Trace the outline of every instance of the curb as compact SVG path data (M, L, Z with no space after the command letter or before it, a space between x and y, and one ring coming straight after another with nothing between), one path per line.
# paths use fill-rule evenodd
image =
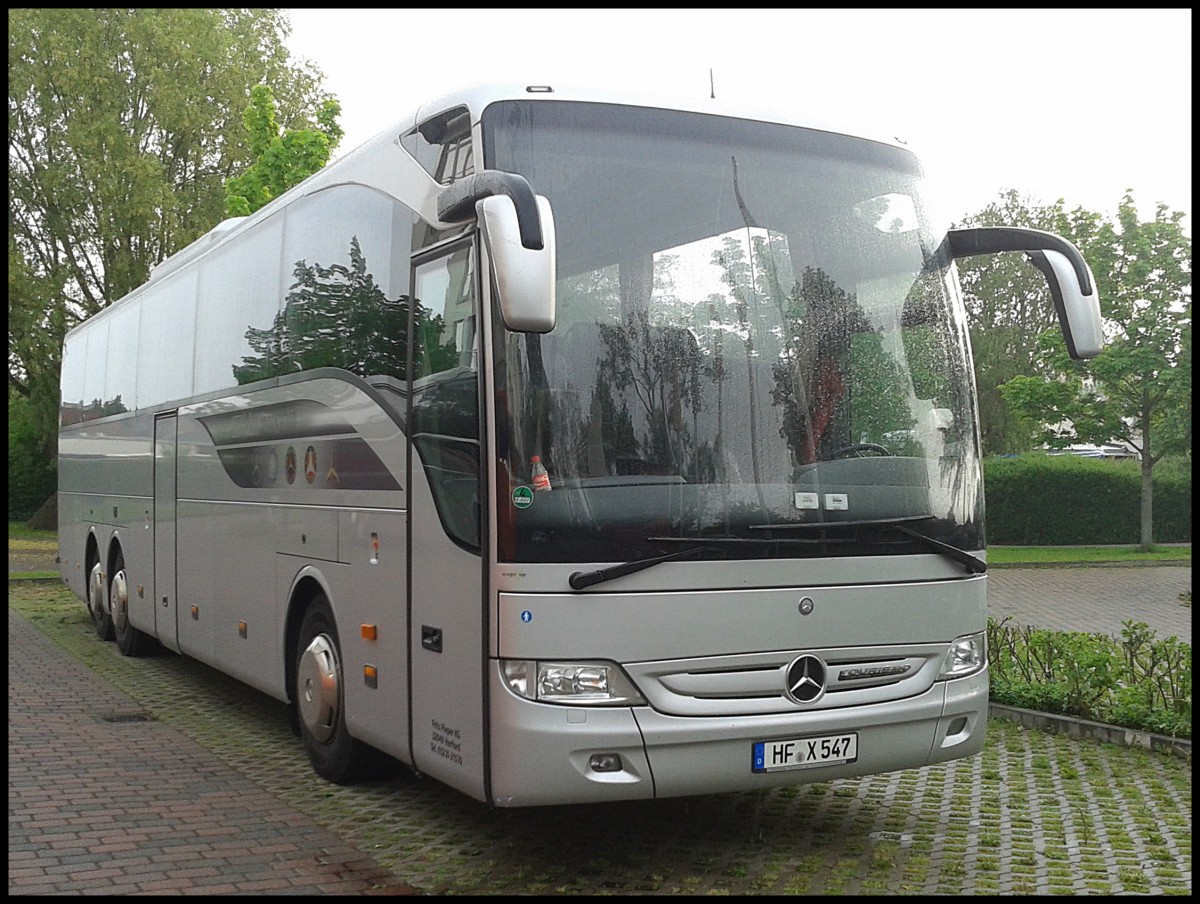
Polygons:
M1165 560L1118 562L1020 562L1002 563L988 562L988 569L1054 569L1077 568L1118 568L1174 566L1191 568L1191 559L1181 559Z
M1006 705L989 703L989 716L1014 722L1028 728L1037 728L1076 738L1085 738L1130 747L1136 747L1163 752L1191 761L1191 740L1170 737L1118 726L1090 721L1068 716L1040 712Z

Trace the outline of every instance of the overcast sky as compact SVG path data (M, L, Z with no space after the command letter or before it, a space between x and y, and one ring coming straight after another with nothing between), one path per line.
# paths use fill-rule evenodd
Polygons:
M740 104L781 108L803 115L868 123L903 138L921 154L951 219L977 212L1010 187L1043 204L1059 198L1112 218L1126 189L1131 189L1144 219L1152 217L1157 202L1185 212L1190 235L1192 176L1192 13L1191 9L1014 10L530 9L487 10L442 6L432 10L290 9L292 54L316 62L342 106L343 153L382 130L422 101L461 84L487 80L636 88L653 93L717 99Z

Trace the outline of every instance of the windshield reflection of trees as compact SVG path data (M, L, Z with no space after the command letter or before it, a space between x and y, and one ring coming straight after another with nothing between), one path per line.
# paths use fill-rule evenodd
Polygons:
M748 525L845 518L852 514L797 512L794 495L801 490L839 492L872 486L854 497L857 518L930 517L932 480L949 507L963 507L963 464L959 434L970 434L969 381L948 310L943 268L933 267L916 277L884 278L861 294L846 289L820 266L793 270L787 237L756 228L743 235L726 235L711 258L726 288L697 303L679 301L672 282L673 253L656 256L653 295L645 305L629 304L613 278L615 266L567 281L567 311L592 313L579 320L568 316L551 335L524 338L524 369L532 390L517 422L525 453L542 454L557 489L586 491L587 503L545 499L517 517L537 543L563 544L600 529L605 542L627 546L629 557L637 557L647 536L745 535ZM928 410L948 411L946 429L934 429ZM858 455L878 455L872 460L838 460ZM763 548L754 555L785 554Z
M598 361L596 386L602 420L608 427L604 436L617 474L680 474L695 480L695 419L702 402L701 378L702 366L700 351L694 336L685 329L652 326L646 310L634 310L621 325L601 325L599 331L602 353ZM616 388L636 403L645 432L642 442L636 442L626 401L618 412L609 387Z
M618 323L566 324L544 341L549 354L566 363L566 369L545 377L541 342L528 342L530 380L550 388L558 404L530 420L538 423L528 437L563 475L617 476L641 474L677 475L689 482L779 483L792 480L794 468L833 458L838 450L867 438L894 437L889 452L917 455L904 366L888 349L856 299L819 268L806 267L786 291L767 240L755 241L750 262L743 243L729 237L714 256L729 292L711 294L706 304L652 314L648 308L632 308ZM603 467L582 447L598 434L603 442ZM590 388L590 408L586 391L578 402L572 387ZM792 464L780 463L780 450Z

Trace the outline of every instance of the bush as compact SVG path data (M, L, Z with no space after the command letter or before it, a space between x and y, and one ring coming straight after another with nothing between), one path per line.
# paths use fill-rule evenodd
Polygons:
M1146 623L1125 621L1120 643L1106 635L1012 626L1008 617L999 622L988 620L988 654L991 702L1070 716L1180 738L1191 738L1191 646L1174 637L1159 641Z
M41 452L34 412L28 400L10 390L9 394L8 494L8 519L21 522L31 517L56 491L57 484L56 461Z
M1129 460L1119 461L1032 453L1008 458L995 457L984 460L988 543L1000 545L1137 545L1140 541L1141 485L1140 462ZM1154 470L1153 526L1155 543L1191 542L1191 469L1164 459Z

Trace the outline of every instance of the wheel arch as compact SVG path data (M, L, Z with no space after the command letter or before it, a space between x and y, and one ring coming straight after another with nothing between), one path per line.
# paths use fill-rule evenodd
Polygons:
M106 580L110 580L115 571L115 564L119 554L124 560L124 553L122 540L119 531L113 531L109 539L104 561L105 565Z
M96 534L95 528L93 527L88 530L85 543L84 560L86 573L90 573L92 567L96 562L100 561L100 542Z
M326 580L314 566L306 566L297 573L289 590L285 620L283 661L285 666L285 691L289 704L294 705L293 693L296 667L295 653L300 631L305 615L317 597L323 596L333 612L334 604Z

